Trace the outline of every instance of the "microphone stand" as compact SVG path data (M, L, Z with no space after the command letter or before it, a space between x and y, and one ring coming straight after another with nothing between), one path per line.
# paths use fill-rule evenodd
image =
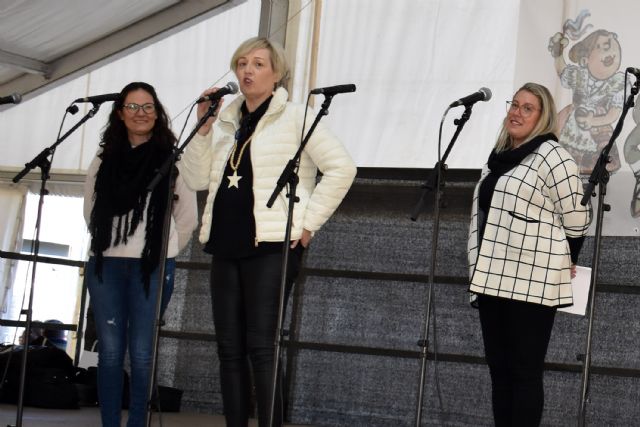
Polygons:
M631 89L630 94L625 103L619 120L607 145L603 148L590 177L580 204L586 207L590 197L595 196L595 188L598 184L600 188L598 195L598 206L596 218L596 228L594 238L594 252L592 258L591 283L589 298L589 316L585 355L578 355L578 359L584 362L581 381L581 391L578 418L578 427L585 427L586 408L589 392L589 382L591 363L591 356L592 334L595 305L595 301L603 225L604 211L611 211L611 206L605 203L605 197L610 174L606 169L606 165L611 161L609 153L622 129L625 118L628 112L634 105L634 96L638 94L639 88L639 81L637 78Z
M177 177L177 173L171 173L167 189L167 205L165 213L163 226L162 245L158 269L158 291L156 296L155 319L155 325L152 346L152 353L150 370L151 374L147 397L147 409L145 423L147 427L151 426L151 416L153 396L153 391L156 386L158 350L159 344L159 335L161 327L161 309L163 294L163 290L165 279L165 267L168 251L168 247L173 203L176 198L174 193L175 189L175 181ZM171 172L175 170L174 165L198 131L208 119L214 116L216 110L219 103L219 99L212 102L207 111L198 122L183 144L175 149L158 170L156 174L147 187L147 191L151 193L161 180ZM159 403L159 392L156 397ZM158 403L159 410L161 409Z
M415 427L421 427L422 411L428 351L428 339L433 295L440 217L440 205L444 195L445 173L447 169L445 162L465 123L469 120L472 110L472 105L465 105L465 109L461 117L453 121L457 128L444 154L443 158L438 160L423 188L419 202L415 206L410 217L413 221L417 220L426 202L427 194L435 189L434 214L432 233L431 255L427 298L422 336L417 345L421 348L420 355L421 363L418 396L415 415ZM441 138L443 120L451 107L448 107L443 116L440 125L439 143Z
M324 94L325 99L312 125L300 145L293 158L289 160L278 180L275 188L267 203L267 207L271 208L273 204L285 185L289 186L287 197L289 199L287 220L282 252L281 277L278 313L277 324L274 346L274 358L272 374L272 383L269 418L269 426L274 427L275 413L276 394L282 354L281 348L284 334L283 325L284 320L285 298L292 223L295 203L299 201L296 191L299 180L297 173L301 154L320 120L323 116L328 115L328 109L331 103L334 94Z
M54 143L50 147L46 148L29 162L25 164L25 168L12 179L13 183L18 183L23 177L33 169L37 167L41 168L41 182L35 228L36 232L34 241L32 247L32 267L29 297L27 309L22 309L19 315L26 315L25 333L25 341L22 355L16 418L16 426L8 425L8 427L22 427L24 404L24 394L27 363L27 357L29 346L29 338L31 331L34 290L40 243L40 235L42 215L42 210L44 203L44 196L49 193L46 189L46 181L50 178L49 174L51 166L51 161L49 157L53 157L57 146L79 127L96 114L100 107L101 103L93 103L93 108L75 125Z

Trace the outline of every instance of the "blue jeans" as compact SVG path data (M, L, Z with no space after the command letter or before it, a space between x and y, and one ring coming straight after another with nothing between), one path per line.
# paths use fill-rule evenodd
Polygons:
M90 294L98 339L98 393L103 427L120 427L123 386L123 362L128 342L131 372L129 414L127 427L143 426L147 407L151 365L155 316L155 308L158 286L158 268L152 273L148 298L145 292L141 274L140 258L105 257L103 263L102 282L95 273L95 258L91 257L86 268L88 290ZM175 260L169 259L166 264L162 304L162 314L170 299L173 289Z

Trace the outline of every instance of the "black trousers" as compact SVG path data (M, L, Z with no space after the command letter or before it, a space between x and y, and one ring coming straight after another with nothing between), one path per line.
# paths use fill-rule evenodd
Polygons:
M539 426L543 412L544 402L543 377L545 358L557 308L479 294L479 311L484 343L486 360L489 366L492 383L492 402L495 426L499 427L506 426Z
M211 269L211 283L213 318L216 331L224 412L228 427L247 427L249 417L252 373L258 412L259 426L267 426L269 419L272 383L272 373L274 357L274 347L280 291L282 257L280 253L236 259L227 259L213 258ZM299 249L292 250L289 257L288 277L285 298L285 305L294 280L299 270L302 256L302 246L298 245ZM279 379L273 425L280 426L283 420L282 388Z

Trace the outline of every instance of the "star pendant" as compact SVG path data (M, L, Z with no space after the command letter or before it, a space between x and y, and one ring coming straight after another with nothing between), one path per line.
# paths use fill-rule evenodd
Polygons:
M229 181L228 188L233 188L231 187L239 188L239 181L242 177L237 174L237 171L234 171L233 175L227 176L227 177Z

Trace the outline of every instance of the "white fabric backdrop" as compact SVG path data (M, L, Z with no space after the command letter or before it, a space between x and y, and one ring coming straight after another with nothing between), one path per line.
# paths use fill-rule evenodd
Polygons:
M359 166L392 167L431 167L435 163L437 127L448 103L486 86L493 91L493 100L476 106L450 158L449 167L479 168L491 145L503 112L503 101L512 93L518 6L518 0L405 0L394 2L383 0L324 0L323 5L317 86L356 82L357 93L336 96L327 119L349 149ZM251 0L210 19L7 110L0 115L0 126L5 137L0 144L0 168L21 166L45 147L53 143L65 107L76 97L119 91L130 80L144 80L154 85L171 115L175 116L207 86L235 79L228 73L228 59L240 41L257 34L260 0ZM95 152L100 130L105 123L110 104L104 104L99 114L60 146L53 165L54 170L83 171ZM290 2L302 10L306 21L299 31L308 33L313 1ZM443 138L448 141L454 130L452 120L462 113L462 109L450 111ZM297 93L304 86L305 73L296 75L294 95L297 100L305 99ZM302 45L297 48L303 64L311 47ZM173 125L178 132L184 119L181 115ZM80 118L79 114L68 119L70 125ZM291 9L290 16L299 12Z
M437 141L439 124L446 107L455 100L487 86L493 93L492 101L475 104L473 112L447 162L452 168L480 168L495 140L500 122L504 116L504 101L510 99L513 85L519 2L515 0L407 0L392 2L384 0L324 0L323 5L317 86L353 83L357 85L356 93L337 96L334 100L327 120L346 144L359 166L380 167L433 167L437 159ZM463 108L450 110L443 129L444 148L455 131L453 120L462 114Z

